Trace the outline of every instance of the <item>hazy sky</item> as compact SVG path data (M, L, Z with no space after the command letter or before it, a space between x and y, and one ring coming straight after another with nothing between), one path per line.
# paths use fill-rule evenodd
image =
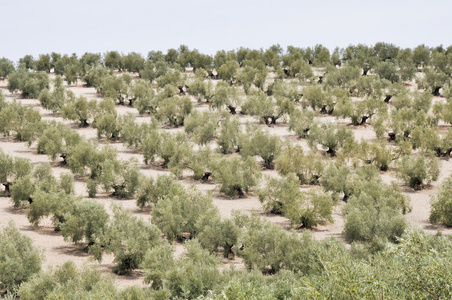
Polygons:
M321 1L289 0L270 1L232 0L223 1L205 0L169 0L165 1L139 0L0 0L1 23L0 32L0 56L16 61L28 53L36 57L40 54L55 52L81 55L86 52L104 53L110 49L126 53L134 51L146 55L149 50L161 50L165 53L168 48L178 48L182 43L205 54L213 54L218 50L232 50L242 46L255 49L268 47L278 43L285 48L289 45L304 47L322 44L331 49L360 43L370 45L382 41L412 48L420 44L452 46L452 0L446 0L386 0L382 1L350 0L325 0Z

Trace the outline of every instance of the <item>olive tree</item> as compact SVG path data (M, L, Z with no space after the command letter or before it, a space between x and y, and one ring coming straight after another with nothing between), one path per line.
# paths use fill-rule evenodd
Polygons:
M222 109L223 107L227 107L231 114L236 114L236 110L238 106L242 103L242 99L238 93L238 91L235 87L227 85L225 82L218 82L215 88L215 93L212 98L213 99L209 103L212 108L218 109Z
M3 80L8 77L8 75L12 73L15 69L13 62L4 57L0 59L0 78Z
M220 119L220 115L214 112L202 112L202 113L197 110L193 110L190 115L185 118L184 123L184 129L187 134L190 135L195 142L200 145L206 145L217 137L217 131L219 127Z
M302 110L298 109L294 109L290 115L289 120L289 129L290 131L294 131L300 138L307 138L309 135L309 131L314 121L315 114L314 111L306 109Z
M241 197L245 197L248 192L255 186L257 185L261 175L259 168L254 158L250 157L244 160L238 157L225 158L226 157L212 163L212 174L214 181L220 184L220 191L233 198Z
M133 197L139 185L141 174L139 171L138 166L136 161L132 159L128 161L123 161L107 159L99 164L100 171L97 178L98 183L102 185L107 194L112 188L114 191L112 196L123 198Z
M294 145L288 142L282 146L284 147L276 157L275 162L275 166L278 173L285 176L293 172L298 177L300 184L311 184L316 185L320 184L319 180L323 174L325 166L321 156L312 152L305 154L302 147L299 145Z
M155 179L152 177L147 177L143 178L138 188L137 193L137 205L142 209L148 207L152 208L162 199L166 197L172 198L173 196L184 194L185 190L181 184L171 177L166 175L160 175Z
M88 101L85 96L80 96L75 99L70 99L73 101L68 101L61 109L61 113L63 118L79 122L79 127L88 127L89 125L88 121L94 117L97 106L97 100L92 100Z
M194 189L188 190L180 190L176 193L173 193L163 197L156 203L151 213L153 222L159 228L169 241L177 240L181 241L187 238L195 238L203 231L205 227L211 224L218 218L219 214L218 210L213 203L212 197Z
M429 185L432 181L436 181L438 179L440 172L440 165L438 161L435 157L427 155L420 155L416 157L405 155L400 161L398 165L399 169L397 175L404 183L415 190L419 190L423 188L425 184Z
M105 67L109 68L109 69L121 71L123 67L123 57L119 52L115 51L108 51L110 52L105 53L103 61L104 61L104 63Z
M113 206L113 217L106 227L103 233L95 236L94 244L90 247L89 252L93 254L97 260L101 260L104 252L113 254L115 263L114 272L120 274L128 274L139 266L143 261L147 251L161 244L161 233L157 226L133 215L130 211L117 206Z
M297 233L288 233L279 226L257 216L253 216L244 222L246 230L243 235L239 238L239 242L243 245L237 254L242 257L247 269L255 269L260 271L265 274L274 274L283 270L289 270L306 274L315 272L322 268L318 258L318 248L317 244L307 232L300 237Z
M11 103L5 103L0 111L0 132L6 137L14 134L16 140L21 141L27 141L30 145L37 134L37 130L42 129L44 124L41 120L41 116L38 110L28 106L23 105L19 102L15 101Z
M55 113L60 111L64 107L67 102L71 101L75 101L75 96L72 91L66 90L63 86L63 81L60 75L57 75L54 81L54 86L53 91L47 89L43 89L39 95L39 100L42 106L46 109L51 110Z
M4 187L6 196L10 196L11 191L10 189L13 184L19 179L30 174L32 170L32 166L29 160L24 158L14 157L6 154L0 149L0 182Z
M439 190L435 195L431 196L431 209L429 217L429 221L433 224L441 223L447 226L451 227L452 225L452 178L448 177L442 184Z
M294 102L290 99L286 97L282 96L267 96L263 91L259 91L249 95L243 105L242 109L245 113L257 116L260 122L264 123L267 125L274 125L278 119L288 115L293 111L295 107Z
M313 150L317 150L317 145L319 144L323 147L327 149L325 153L333 157L336 156L337 151L348 143L354 142L354 136L352 131L344 126L339 126L332 123L324 123L320 125L314 124L310 130L308 141L309 145Z
M44 154L48 155L51 160L54 161L60 156L63 160L62 165L67 165L67 158L75 147L82 141L82 137L74 130L69 128L62 123L58 123L52 122L42 133L38 139L37 150L38 154Z
M396 243L399 237L401 237L408 225L403 215L411 209L409 205L409 198L403 194L397 184L386 185L378 177L372 180L365 180L359 179L353 181L353 192L344 208L345 216L345 222L344 233L348 242L363 242L367 244L371 251L382 250L388 241Z
M21 234L12 221L0 231L0 287L12 292L24 282L26 282L33 274L38 273L41 269L42 253L33 246L32 240L28 237Z
M124 69L125 69L129 72L133 72L137 73L144 68L145 60L141 55L141 54L134 52L132 52L122 57L123 62L122 62Z
M258 196L265 209L270 212L284 215L295 225L306 228L310 228L319 224L323 224L327 221L333 222L332 211L333 203L331 195L318 191L312 190L308 192L301 192L298 179L295 174L291 173L280 180L273 178L267 178L267 182L266 187L258 191Z
M151 113L155 113L156 111L157 104L155 100L155 93L150 83L143 80L139 80L133 85L131 94L133 99L133 106L137 109L140 114Z
M34 226L38 226L44 217L50 217L55 228L59 230L61 225L66 221L65 216L68 212L72 211L76 202L81 201L81 197L77 197L72 194L66 194L66 192L62 190L58 191L53 190L51 191L46 191L42 189L37 189L32 196L32 200L27 213L27 217L30 223Z
M245 158L249 156L259 156L263 161L263 166L268 169L273 169L274 165L274 160L280 151L281 149L281 139L278 137L265 132L257 127L253 126L248 126L247 132L242 135L240 139L240 155Z
M239 145L239 138L242 133L240 122L234 118L226 118L220 122L220 127L218 136L217 143L219 147L219 151L224 154L232 153Z
M375 97L371 96L372 97L367 97L360 101L354 101L350 98L343 98L335 105L334 115L345 118L347 117L351 119L353 125L358 126L366 124L367 120L371 118L381 110L385 110L387 109L384 103L379 99Z
M197 99L198 102L203 102L210 103L214 95L214 88L212 82L212 81L205 82L203 78L196 78L194 81L189 83L188 93Z
M305 100L310 107L315 111L319 110L323 114L332 114L334 110L335 106L333 95L327 91L323 91L321 85L309 85L311 86L304 87L302 91L303 95L303 100Z
M189 297L190 298L196 298L206 296L213 290L221 284L222 277L218 267L220 263L219 258L204 249L196 239L184 243L186 250L180 258L175 259L173 255L173 250L171 246L166 244L154 248L148 252L142 264L142 268L147 271L145 279L145 283L151 284L151 288L157 291L159 295L164 295L168 297L181 298Z
M64 216L65 221L60 227L62 235L66 241L71 241L76 244L83 242L87 243L88 247L94 244L95 240L95 237L101 235L104 231L108 223L109 216L104 207L103 204L91 200L77 201L72 210L66 213Z
M176 127L183 126L184 124L185 117L190 114L193 108L190 98L186 96L181 97L179 96L174 96L170 98L167 98L159 103L156 116L159 120L164 121L171 127Z
M20 68L14 72L10 73L8 79L8 90L12 93L17 91L21 91L21 96L24 98L32 98L37 99L41 91L49 88L49 80L48 75L42 72L30 72L24 69Z

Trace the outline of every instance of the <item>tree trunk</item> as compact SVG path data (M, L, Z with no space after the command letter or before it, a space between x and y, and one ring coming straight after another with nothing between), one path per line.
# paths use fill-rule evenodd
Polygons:
M234 189L239 198L244 198L245 196L245 194L240 186L235 186Z
M370 116L363 116L360 123L358 124L360 125L364 125L369 117Z
M11 183L9 182L5 182L7 183L3 183L3 184L5 188L5 192L8 194L6 195L10 195L10 189Z
M336 155L336 151L330 148L325 152L328 154L332 157L335 157Z
M432 93L434 96L440 96L439 90L441 89L441 86L437 87L436 86Z
M212 174L211 172L205 172L205 173L201 179L201 183L202 181L203 183L207 181Z
M62 161L61 164L62 166L66 166L67 164L67 154L65 153L63 153L59 156L63 159L63 163Z
M322 84L323 82L323 76L319 76L318 84Z
M236 108L230 105L227 105L228 109L229 109L231 114L235 115L236 113Z
M89 127L89 124L86 119L81 119L80 122L81 122L80 127L85 128L85 127Z
M396 138L396 134L394 133L388 133L389 139L389 141L394 141Z

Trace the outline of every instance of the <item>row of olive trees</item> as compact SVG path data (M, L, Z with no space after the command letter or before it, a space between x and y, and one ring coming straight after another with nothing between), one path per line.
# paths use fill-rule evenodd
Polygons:
M186 252L178 258L174 258L172 247L166 243L160 243L147 251L140 266L146 271L145 281L151 288L128 287L122 291L117 290L112 279L101 274L99 270L89 267L78 270L73 262L67 262L53 270L41 271L39 253L28 238L24 236L11 224L2 231L0 242L1 254L0 281L10 297L18 296L22 299L69 298L75 294L85 298L120 299L178 298L191 298L202 297L243 299L248 298L272 299L279 298L298 298L315 299L320 296L337 298L366 297L379 298L383 297L400 298L450 298L450 289L444 288L451 281L450 267L450 238L428 235L419 231L409 230L403 235L398 244L363 259L363 254L357 254L358 248L349 251L338 241L330 240L319 242L304 234L301 238L283 231L278 226L258 219L238 216L234 223L245 231L242 240L246 245L241 251L247 266L255 271L219 271L219 259L201 247L199 240L193 240L186 243ZM342 270L338 273L333 266Z

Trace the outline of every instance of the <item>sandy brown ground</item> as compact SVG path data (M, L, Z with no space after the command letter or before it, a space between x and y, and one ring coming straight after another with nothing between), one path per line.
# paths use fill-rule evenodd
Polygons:
M46 220L37 228L32 227L27 220L25 211L14 209L10 198L0 198L0 227L5 226L11 219L22 233L30 237L38 248L42 249L45 259L44 266L57 266L69 260L73 261L79 266L86 264L98 264L105 273L112 274L111 270L113 257L108 255L99 263L92 261L89 256L79 247L65 241L62 236L51 227L50 221ZM452 229L429 224L428 219L430 208L430 197L438 188L443 180L452 174L452 161L441 160L441 178L432 184L431 188L415 192L403 187L406 194L411 198L412 212L406 215L407 220L414 226L420 227L428 232L435 233L439 230L448 235L452 234ZM186 186L195 185L200 191L207 191L214 190L214 202L223 218L229 218L233 210L239 210L248 214L255 212L267 217L273 222L279 224L285 228L290 229L290 223L285 217L264 214L261 204L255 196L251 195L244 199L233 200L220 194L216 185L212 183L201 184L186 177L182 182ZM16 157L28 158L34 164L52 163L55 176L59 176L63 172L69 172L66 168L58 167L58 162L51 162L46 155L37 154L35 145L28 147L25 143L17 142L7 138L0 138L0 147L4 152ZM19 94L12 94L6 89L7 81L0 81L0 89L6 96L8 102L15 99L25 105L33 106L39 110L44 119L62 122L76 130L88 140L97 140L96 130L90 127L86 128L80 128L75 124L60 117L42 108L37 99L19 99ZM334 209L333 215L334 223L319 226L312 230L313 235L320 240L329 237L343 238L344 219L341 209L344 203L340 202ZM170 174L167 170L142 164L142 156L135 151L127 148L121 143L110 144L117 149L119 158L126 160L130 158L134 158L141 163L140 167L143 174L156 177L160 174ZM128 209L134 214L146 220L150 218L149 212L141 211L136 205L134 199L126 200L119 200L100 193L96 200L104 205L110 212L110 205L114 203L119 204ZM270 133L299 144L305 149L309 149L305 140L298 139L293 133L289 132L287 124L279 123L273 127L261 126ZM138 271L130 276L115 276L117 284L120 288L142 283L144 272ZM350 126L358 140L372 140L377 139L371 125L359 127ZM90 99L100 100L94 88L82 87L79 80L79 86L66 86L77 95L82 95ZM138 122L149 122L149 117L139 115L136 109L122 106L115 107L119 114L133 113ZM75 181L76 194L87 197L86 186L83 181ZM382 177L385 182L397 181L393 171L382 173ZM320 121L348 124L347 120L338 120L333 117L322 117ZM255 118L248 116L239 116L242 123L250 122L256 124L260 124ZM262 174L279 177L276 171L265 170ZM201 110L206 110L208 106L195 103L194 108ZM183 253L183 245L176 245L176 255ZM239 268L244 266L238 258L233 263ZM225 268L232 262L225 261ZM184 130L180 128L172 131ZM442 101L440 98L434 101Z

